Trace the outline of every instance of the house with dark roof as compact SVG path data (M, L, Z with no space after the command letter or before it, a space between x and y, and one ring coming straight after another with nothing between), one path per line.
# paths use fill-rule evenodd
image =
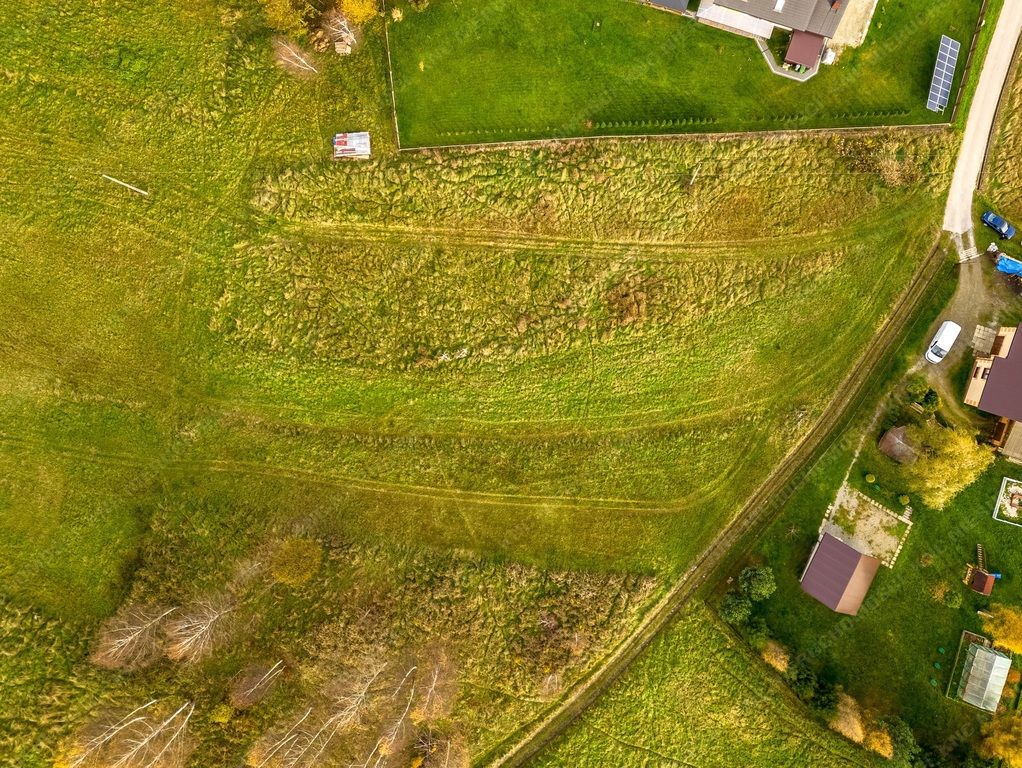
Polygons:
M998 418L991 441L1005 457L1022 462L1022 403L1022 335L1019 327L1002 327L995 338L989 355L976 358L965 396L964 402Z
M918 457L917 449L908 437L906 425L889 428L882 436L878 444L879 451L899 464L912 464Z
M879 559L862 553L828 533L824 533L815 546L800 580L803 590L835 612L850 615L856 615L881 564Z
M750 37L769 39L776 28L793 32L785 58L786 63L812 68L818 64L824 51L827 40L833 37L849 2L865 2L865 0L700 0L697 18L705 23Z

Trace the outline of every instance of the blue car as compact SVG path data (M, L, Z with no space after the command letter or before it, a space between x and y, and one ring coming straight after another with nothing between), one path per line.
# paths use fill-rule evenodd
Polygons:
M986 211L981 218L984 224L997 232L1001 239L1013 239L1016 233L1016 228L1004 219L991 211Z

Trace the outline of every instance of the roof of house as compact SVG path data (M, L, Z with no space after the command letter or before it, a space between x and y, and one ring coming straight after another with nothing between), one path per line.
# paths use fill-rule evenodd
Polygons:
M1016 421L1022 421L1022 343L1012 343L1007 356L994 358L978 407L985 412ZM1017 332L1017 338L1022 339L1022 324Z
M1011 660L1007 654L974 642L969 647L958 690L958 696L964 701L988 712L995 712L999 702L1010 670Z
M784 57L785 62L811 67L817 64L823 51L826 41L824 37L810 32L795 31Z
M973 569L969 585L972 590L986 596L991 594L995 579L993 575L977 568Z
M852 615L857 613L881 564L877 558L861 553L828 533L824 533L815 547L801 580L802 590L837 612Z
M906 464L914 462L917 458L916 448L906 438L907 426L898 426L885 431L878 444L878 448L882 453L900 464Z
M795 31L805 31L829 38L833 36L848 4L851 0L713 0L714 4L723 6ZM855 0L861 2L865 0Z

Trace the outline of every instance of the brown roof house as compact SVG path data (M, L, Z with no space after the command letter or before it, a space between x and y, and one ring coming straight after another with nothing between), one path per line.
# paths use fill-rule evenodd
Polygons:
M696 17L705 23L747 36L769 39L776 27L793 32L785 58L786 62L811 68L817 65L823 53L826 41L834 35L849 2L865 2L869 0L700 0Z
M910 464L917 460L917 449L907 437L907 426L898 426L885 431L878 444L878 449L885 455L900 464Z
M824 533L816 544L801 578L802 590L836 612L849 615L856 615L881 564L879 559L862 553L828 533Z
M1022 336L1019 327L1001 327L995 339L989 355L976 358L964 400L965 403L997 417L998 421L991 441L1007 458L1022 462L1022 402Z

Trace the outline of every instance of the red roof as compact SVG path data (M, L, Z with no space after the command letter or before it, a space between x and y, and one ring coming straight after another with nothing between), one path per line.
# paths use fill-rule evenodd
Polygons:
M789 46L785 55L785 62L791 64L802 65L810 68L816 65L821 57L826 40L820 35L802 31L794 31Z
M818 542L801 580L803 590L836 612L852 615L857 613L881 564L877 558L863 554L826 532Z
M985 596L990 596L995 580L994 576L979 569L974 569L970 583L971 589Z

